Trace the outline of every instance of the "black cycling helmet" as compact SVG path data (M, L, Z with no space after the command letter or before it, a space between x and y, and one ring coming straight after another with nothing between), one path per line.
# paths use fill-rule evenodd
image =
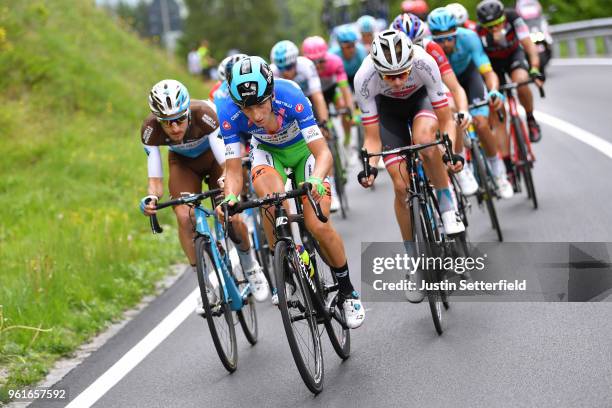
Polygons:
M481 24L485 26L489 26L498 24L503 22L504 14L504 6L500 0L482 0L477 6L476 10L478 19Z

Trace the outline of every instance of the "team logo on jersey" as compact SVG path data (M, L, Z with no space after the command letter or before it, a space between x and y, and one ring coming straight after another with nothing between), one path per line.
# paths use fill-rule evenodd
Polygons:
M231 129L231 126L229 122L228 121L224 121L222 125L223 127L223 129L227 130Z
M209 114L204 114L202 117L202 121L208 125L213 128L216 128L217 126L215 119L208 115Z
M295 108L298 113L300 113L304 110L304 106L300 103L298 103Z
M145 144L148 143L153 131L153 129L151 126L147 126L144 131L143 134L143 141Z

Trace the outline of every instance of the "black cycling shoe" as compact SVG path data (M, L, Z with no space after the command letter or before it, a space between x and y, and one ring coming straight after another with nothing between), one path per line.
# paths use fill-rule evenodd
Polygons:
M530 140L532 143L536 143L540 141L542 136L541 134L541 130L539 125L533 117L527 117L527 122L529 130L529 136Z

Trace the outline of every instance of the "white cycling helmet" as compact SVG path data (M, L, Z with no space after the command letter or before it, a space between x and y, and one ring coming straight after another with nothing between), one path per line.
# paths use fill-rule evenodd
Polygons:
M218 74L219 80L223 82L227 79L226 76L228 70L238 61L243 58L247 57L247 54L237 53L231 55L227 57L222 60L218 67Z
M181 116L189 111L190 103L190 96L185 86L181 83L175 80L169 79L165 79L154 85L149 95L149 106L153 114L158 117L162 117L165 119L173 119Z
M390 30L385 30L377 34L372 44L370 54L375 68L379 73L384 74L392 75L404 72L408 70L412 67L413 57L413 49L412 42L406 34L400 31Z
M458 26L463 26L468 19L469 15L467 10L462 4L458 3L451 3L446 6L446 8L450 13L454 15Z

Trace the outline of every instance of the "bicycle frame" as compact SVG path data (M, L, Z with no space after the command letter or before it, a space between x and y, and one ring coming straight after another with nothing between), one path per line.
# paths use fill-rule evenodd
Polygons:
M244 299L248 294L250 289L247 284L241 293L233 278L230 274L227 265L231 266L231 261L229 256L229 252L226 248L223 258L221 255L217 245L217 241L211 233L207 220L208 217L213 217L215 224L215 236L220 237L224 235L223 227L218 221L213 210L210 210L200 205L195 205L194 210L196 221L196 234L203 236L210 242L210 246L216 266L221 273L222 284L225 298L228 300L231 310L236 311L240 310L244 304Z
M511 118L514 117L518 118L523 136L524 141L527 148L527 158L528 162L535 162L535 157L531 148L531 143L529 139L527 130L523 121L520 117L518 110L518 105L515 94L511 89L506 92L508 106ZM520 162L518 147L518 136L512 121L509 121L508 124L513 142L513 161L516 163Z

